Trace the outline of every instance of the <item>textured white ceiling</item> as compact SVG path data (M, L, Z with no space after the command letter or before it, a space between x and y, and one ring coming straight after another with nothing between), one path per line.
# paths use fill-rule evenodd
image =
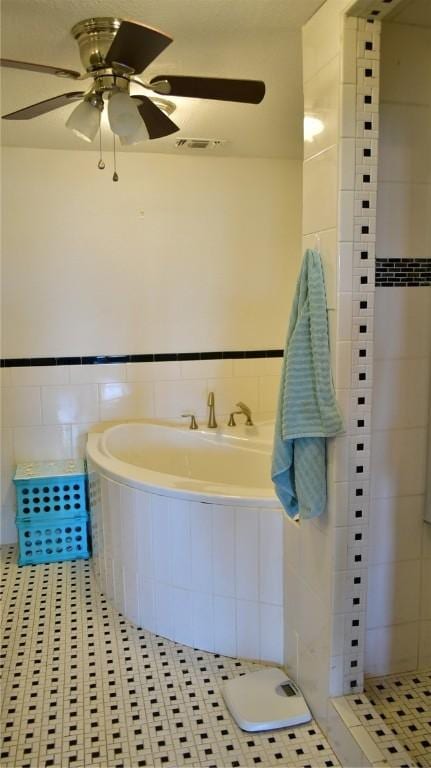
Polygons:
M215 150L204 150L222 155L265 157L296 157L302 155L302 106L301 27L325 0L2 0L2 57L76 69L81 69L77 44L70 34L70 29L77 21L93 16L115 15L159 28L172 36L175 40L144 73L146 80L159 73L263 79L268 90L261 105L247 105L176 98L177 109L172 117L181 130L172 136L140 144L125 151L198 152L203 150L177 150L174 141L180 137L226 139L226 145ZM97 142L88 145L63 126L73 105L29 121L2 121L2 143L6 145L49 148L94 149ZM4 69L2 73L3 96L2 109L3 114L63 92L85 89L89 80L81 83L38 73Z

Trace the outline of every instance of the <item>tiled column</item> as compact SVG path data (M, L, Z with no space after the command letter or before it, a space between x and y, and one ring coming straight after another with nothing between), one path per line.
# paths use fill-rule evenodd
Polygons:
M339 264L336 387L344 412L346 435L334 449L338 463L334 493L334 566L333 605L334 639L330 690L333 696L362 689L367 578L368 524L370 485L371 413L376 212L380 22L346 16L344 34L340 133Z
M303 651L305 662L319 658L320 673L311 680L301 670L301 646L308 652L306 626L302 626L287 598L287 615L299 629L296 633L298 679L320 719L324 710L323 697L362 690L366 610L371 448L371 417L378 130L379 106L380 21L400 0L359 0L355 2L328 0L304 28L304 90L305 112L321 119L324 128L314 143L314 156L306 147L304 169L304 247L314 247L319 241L326 277L331 345L337 396L344 415L346 434L329 442L328 459L328 510L324 516L296 534L299 550L313 554L317 561L324 552L318 604L326 607L330 627L321 622L319 641L309 656ZM300 587L298 615L311 602L303 583L311 578L299 570L296 586ZM333 205L338 207L334 218L329 217ZM291 662L288 642L287 663ZM287 635L293 631L288 621Z

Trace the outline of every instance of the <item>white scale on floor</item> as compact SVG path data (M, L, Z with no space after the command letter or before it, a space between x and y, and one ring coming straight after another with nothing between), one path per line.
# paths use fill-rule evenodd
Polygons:
M276 668L265 668L256 672L247 674L227 681L222 687L222 694L228 709L239 726L242 730L252 732L276 729L302 724L311 720L311 714L303 696L295 683L286 676L282 669Z

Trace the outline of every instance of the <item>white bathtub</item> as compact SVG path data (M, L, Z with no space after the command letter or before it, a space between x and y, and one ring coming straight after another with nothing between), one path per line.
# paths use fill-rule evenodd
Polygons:
M101 587L124 615L139 626L184 644L218 653L278 662L283 658L282 530L283 516L270 481L270 460L273 425L192 431L187 428L153 423L127 423L108 428L104 433L89 434L87 446L90 482L90 502L93 542L93 565Z

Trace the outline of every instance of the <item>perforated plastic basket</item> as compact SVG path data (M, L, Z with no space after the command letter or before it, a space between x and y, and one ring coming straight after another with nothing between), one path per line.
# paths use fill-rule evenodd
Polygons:
M86 477L84 463L81 459L56 462L29 462L18 465L14 479L17 495L17 522L26 520L30 522L36 522L40 519L49 519L81 517L87 512L86 493Z
M68 519L62 518L51 522L41 519L34 523L30 523L26 520L17 522L19 546L19 556L18 561L19 565L40 564L67 560L88 558L89 554L88 547L88 524L87 515Z

